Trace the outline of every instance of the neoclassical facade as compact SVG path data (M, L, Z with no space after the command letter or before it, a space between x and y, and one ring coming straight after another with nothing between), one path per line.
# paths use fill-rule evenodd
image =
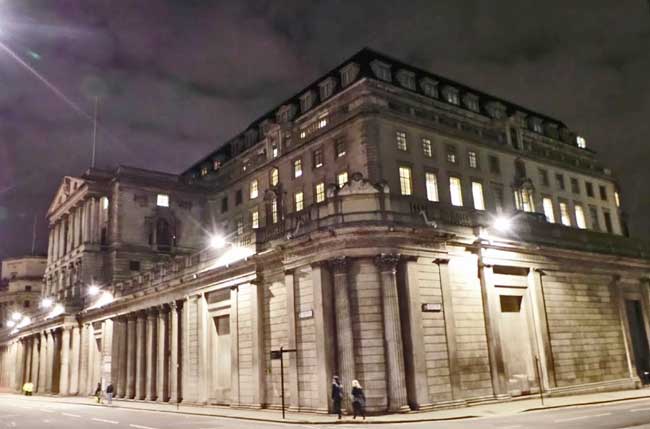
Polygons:
M148 401L230 405L234 407L271 408L280 406L280 363L270 352L286 348L285 397L291 410L328 412L330 377L338 373L347 388L357 378L366 388L368 411L390 413L501 400L543 392L553 395L638 387L650 365L648 314L650 310L650 246L626 236L617 184L583 140L559 121L371 51L365 48L178 176L122 167L114 172L90 170L80 178L66 178L49 212L52 231L43 297L55 301L25 328L0 331L0 384L16 388L30 379L38 391L63 395L90 395L98 382L115 385L117 397Z

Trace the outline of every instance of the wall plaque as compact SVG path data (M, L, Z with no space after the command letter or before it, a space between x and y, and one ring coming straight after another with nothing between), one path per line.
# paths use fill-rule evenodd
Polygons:
M302 311L298 313L298 318L301 319L308 319L313 317L313 310L312 309L308 310Z
M442 307L441 304L431 303L423 303L422 306L422 311L425 312L438 312L442 311Z

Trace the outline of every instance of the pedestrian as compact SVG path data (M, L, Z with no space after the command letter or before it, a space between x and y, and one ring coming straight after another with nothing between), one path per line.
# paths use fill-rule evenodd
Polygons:
M25 390L25 395L28 396L32 396L33 392L34 385L33 384L31 381L29 381L24 385L23 389Z
M338 376L334 376L332 383L332 390L331 397L333 401L334 411L338 416L338 420L342 418L342 414L341 405L343 397L343 387L341 384Z
M107 402L110 406L112 404L112 400L114 392L114 388L111 382L110 381L107 387L106 388Z
M101 404L101 400L102 392L101 382L98 382L97 385L94 395L95 395L97 403L100 404Z
M359 415L363 417L363 420L365 420L365 406L366 400L364 392L358 380L352 380L352 392L351 390L352 397L352 402L354 414L354 420Z

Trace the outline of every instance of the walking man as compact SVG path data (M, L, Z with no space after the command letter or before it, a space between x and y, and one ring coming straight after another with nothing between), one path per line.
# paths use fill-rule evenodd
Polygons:
M112 403L113 394L114 392L114 388L111 382L110 381L107 387L106 388L107 402L110 406Z
M341 407L343 396L343 387L340 382L338 376L334 376L332 383L332 391L331 395L333 403L334 408L334 412L338 415L338 419L342 419L342 412Z

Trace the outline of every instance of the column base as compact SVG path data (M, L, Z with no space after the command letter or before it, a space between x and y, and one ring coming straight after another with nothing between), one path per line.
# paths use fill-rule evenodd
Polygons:
M394 408L389 408L388 411L390 413L405 413L411 411L410 407L407 405L402 405L402 406Z

